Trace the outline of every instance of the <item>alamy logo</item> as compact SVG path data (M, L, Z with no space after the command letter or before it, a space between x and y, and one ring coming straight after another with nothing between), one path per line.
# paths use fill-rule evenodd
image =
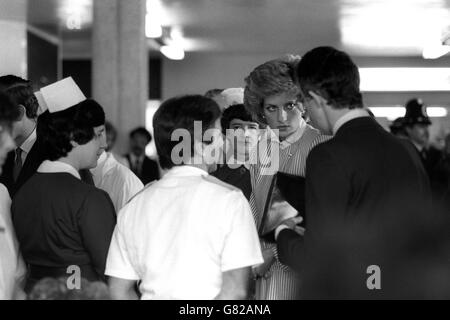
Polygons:
M79 266L75 265L72 265L67 268L66 273L70 275L67 280L66 283L68 290L72 290L76 289L77 290L81 289L81 270Z
M366 283L368 289L371 290L380 290L381 288L381 270L379 266L377 265L371 265L367 267L367 269L366 273L370 275L367 280Z

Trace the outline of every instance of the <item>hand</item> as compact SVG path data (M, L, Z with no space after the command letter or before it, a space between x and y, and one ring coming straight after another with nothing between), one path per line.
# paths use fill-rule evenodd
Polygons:
M301 236L304 236L305 230L305 228L299 226L295 226L293 230L298 234Z
M304 219L300 216L295 216L297 217L290 218L283 221L280 225L284 225L291 229L295 231L296 228L300 228L297 225L301 223L303 220ZM303 227L302 229L304 230Z
M272 248L267 248L263 250L262 249L262 254L264 261L263 263L255 267L254 268L254 272L255 276L260 277L265 277L267 274L271 266L275 259L275 256Z

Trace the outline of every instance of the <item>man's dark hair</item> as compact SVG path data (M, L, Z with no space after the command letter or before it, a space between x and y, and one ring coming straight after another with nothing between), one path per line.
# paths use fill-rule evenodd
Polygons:
M220 111L219 107L215 101L209 98L199 95L188 95L179 97L172 98L164 102L159 108L155 114L153 121L155 142L160 164L163 169L170 169L176 165L171 158L173 148L181 142L179 141L172 141L172 133L177 129L184 129L189 132L191 139L191 155L194 155L194 121L202 121L202 136L207 129L211 128L220 116ZM179 155L184 158L185 155L181 154Z
M224 111L222 115L221 120L222 133L225 134L227 129L230 129L230 124L233 119L237 119L248 122L255 122L252 117L252 116L249 111L245 108L244 104L236 104L229 107Z
M39 106L39 104L34 94L32 83L29 81L13 75L0 76L0 91L4 91L16 105L20 105L24 106L27 118L36 120Z
M360 91L360 78L358 68L351 59L349 55L344 52L331 47L318 47L306 53L297 66L297 78L304 95L308 95L308 91L314 91L327 100L329 104L338 109L347 108L354 109L363 107L363 100Z
M130 132L129 136L131 139L136 135L140 135L145 136L145 137L149 144L150 143L152 139L152 136L150 132L143 127L138 127Z
M63 111L54 113L44 112L39 118L37 125L37 135L45 144L47 152L47 158L53 161L66 156L72 149L71 141L74 141L81 145L86 144L94 138L95 134L94 128L105 124L105 114L103 108L95 101L91 99L87 99L72 107Z
M13 102L6 93L0 91L0 124L6 127L11 130L12 124L15 120L20 116L20 112Z

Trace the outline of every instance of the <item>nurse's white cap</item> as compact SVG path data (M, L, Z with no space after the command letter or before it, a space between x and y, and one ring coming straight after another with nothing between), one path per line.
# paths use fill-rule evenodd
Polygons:
M87 99L79 87L75 82L72 77L69 77L42 88L41 90L35 93L35 95L39 103L41 113L47 110L51 113L59 112L67 109Z

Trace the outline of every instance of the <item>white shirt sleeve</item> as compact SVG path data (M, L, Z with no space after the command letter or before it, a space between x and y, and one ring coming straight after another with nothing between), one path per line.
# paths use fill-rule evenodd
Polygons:
M245 198L241 193L234 193L237 195L231 203L235 204L232 208L228 208L227 211L231 218L230 227L226 236L222 253L221 270L222 272L257 265L263 263L263 260L258 236L255 224L248 201Z
M127 249L126 239L124 237L124 232L122 231L124 227L124 219L119 217L118 222L115 228L112 238L109 250L106 264L105 275L128 280L141 280L135 269L132 262L129 251ZM126 212L121 212L124 214Z

